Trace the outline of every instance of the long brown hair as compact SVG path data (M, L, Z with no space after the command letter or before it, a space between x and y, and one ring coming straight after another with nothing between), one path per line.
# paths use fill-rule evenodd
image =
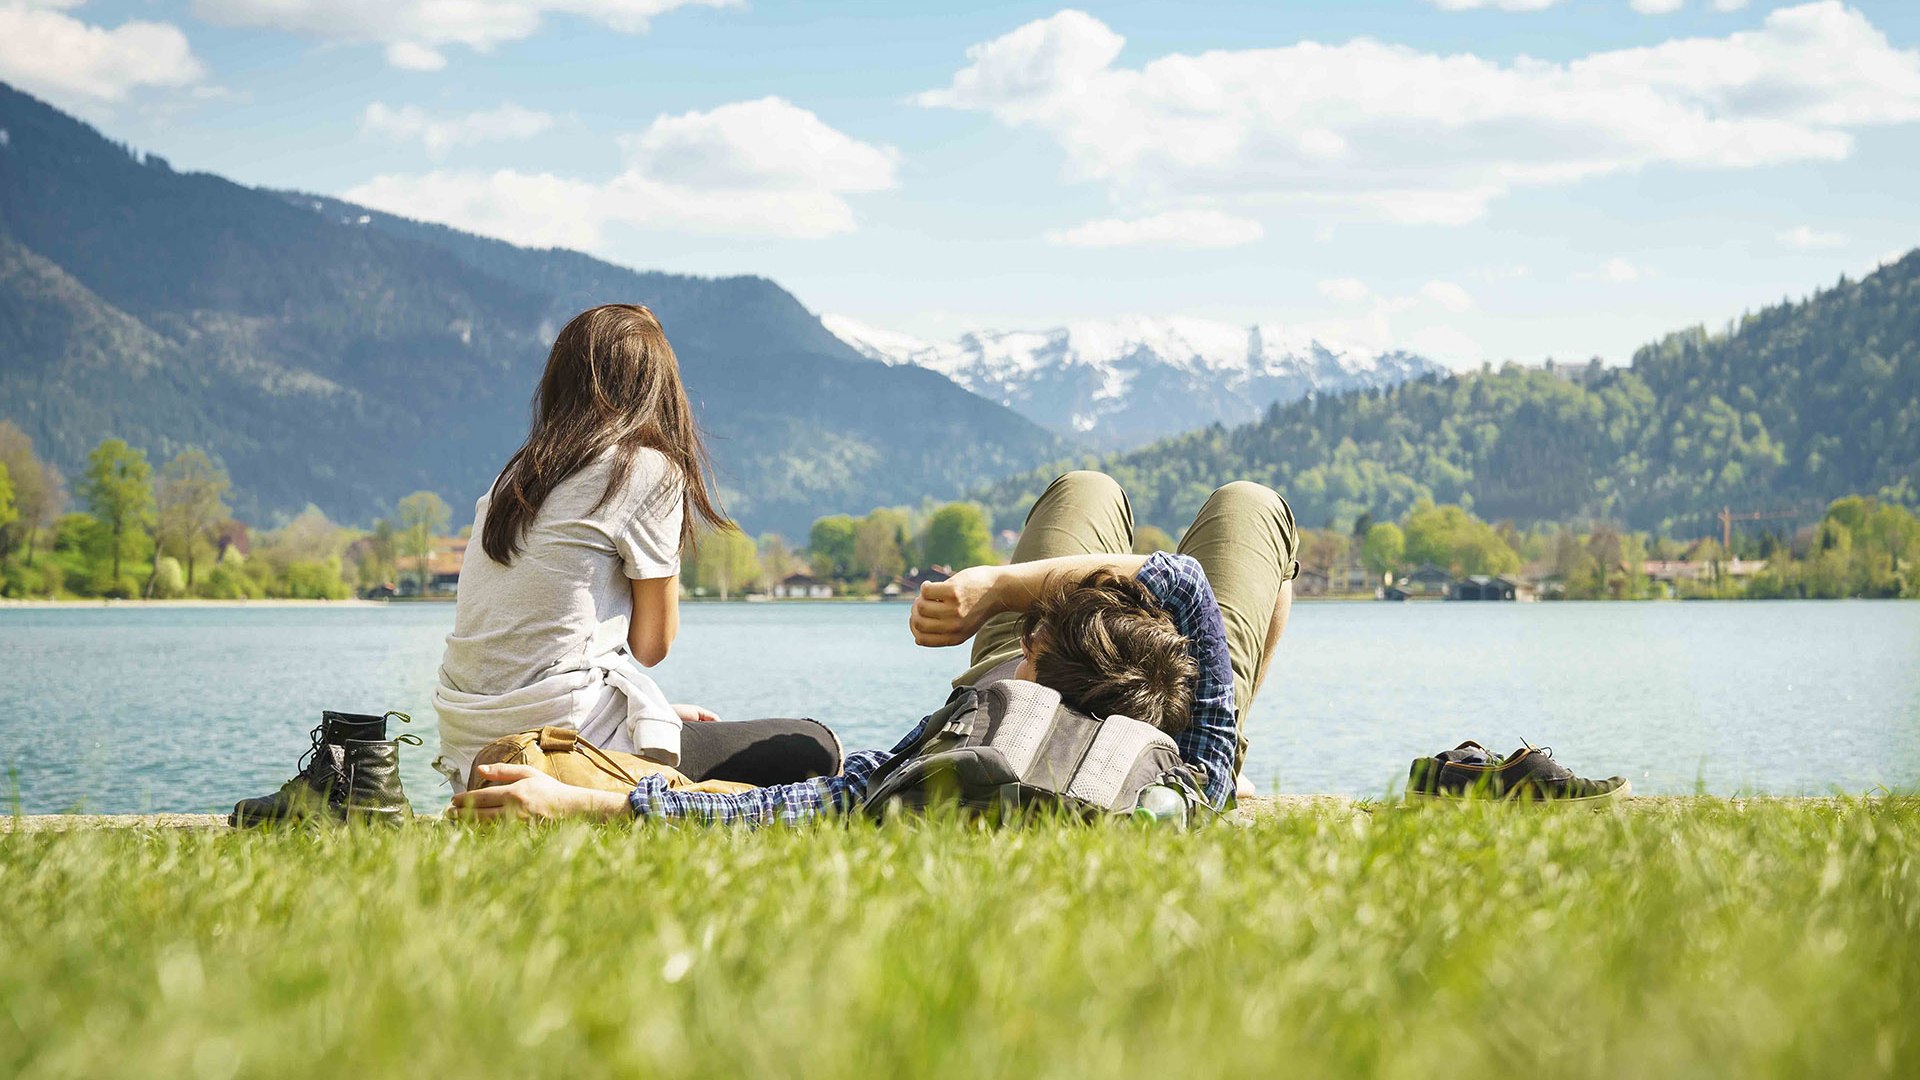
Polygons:
M647 447L661 453L677 471L683 512L681 550L692 549L698 519L715 529L732 526L710 493L711 461L692 414L673 351L656 316L638 304L609 304L590 309L574 317L556 338L534 400L532 426L525 442L512 456L493 485L481 543L488 556L505 566L520 552L526 534L546 498L563 481L613 447L615 455L609 481L594 509L602 508L629 479L637 452Z

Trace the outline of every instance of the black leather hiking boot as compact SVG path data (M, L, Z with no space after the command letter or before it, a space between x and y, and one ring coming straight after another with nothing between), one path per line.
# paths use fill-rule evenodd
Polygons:
M1436 756L1416 759L1411 765L1407 793L1409 799L1445 800L1482 799L1534 802L1599 804L1632 794L1629 780L1618 775L1601 781L1579 777L1552 758L1552 750L1526 745L1499 761L1477 742L1469 741Z
M385 737L388 716L410 723L408 715L391 711L383 715L355 714L327 711L311 735L312 747L301 760L299 773L274 794L240 801L229 818L230 826L245 827L277 822L305 822L342 823L350 821L397 823L413 816L398 773L398 744L420 744L416 736Z

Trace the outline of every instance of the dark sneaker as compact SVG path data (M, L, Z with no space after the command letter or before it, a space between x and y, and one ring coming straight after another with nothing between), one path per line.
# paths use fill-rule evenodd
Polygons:
M418 746L419 738L409 735L386 739L387 717L410 723L408 715L394 712L378 716L327 711L311 735L312 745L299 764L299 773L274 794L240 801L229 818L230 826L245 827L277 822L328 822L361 821L395 823L410 818L412 812L401 785L398 769L398 745L403 742Z
M1625 777L1616 776L1600 781L1579 777L1552 758L1550 749L1524 746L1498 761L1480 744L1470 741L1436 756L1417 759L1411 765L1407 794L1409 799L1459 799L1482 798L1514 801L1598 803L1629 795L1632 787Z

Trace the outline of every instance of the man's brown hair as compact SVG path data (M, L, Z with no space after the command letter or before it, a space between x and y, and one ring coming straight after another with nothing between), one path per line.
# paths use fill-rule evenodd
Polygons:
M1022 637L1033 657L1036 681L1060 693L1065 704L1096 716L1125 715L1173 734L1185 729L1190 719L1192 690L1198 667L1188 652L1188 643L1148 589L1132 577L1099 570L1080 578L1061 576L1049 581L1023 618Z

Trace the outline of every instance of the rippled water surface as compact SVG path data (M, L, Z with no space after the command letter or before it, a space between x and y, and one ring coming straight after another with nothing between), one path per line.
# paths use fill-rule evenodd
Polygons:
M1474 738L1502 751L1530 739L1588 775L1627 774L1642 793L1855 792L1920 785L1920 602L1786 602L1701 604L1299 604L1250 723L1250 772L1264 790L1382 795L1403 779L1409 758ZM291 774L321 709L409 711L428 746L405 751L405 782L417 807L440 806L445 789L427 766L434 740L430 693L451 606L395 607L0 609L0 761L20 807L31 812L226 809L236 797L270 790ZM965 666L964 653L912 646L903 604L686 605L680 642L655 675L673 699L708 705L726 716L811 715L835 724L849 748L886 744L945 697L947 680Z

